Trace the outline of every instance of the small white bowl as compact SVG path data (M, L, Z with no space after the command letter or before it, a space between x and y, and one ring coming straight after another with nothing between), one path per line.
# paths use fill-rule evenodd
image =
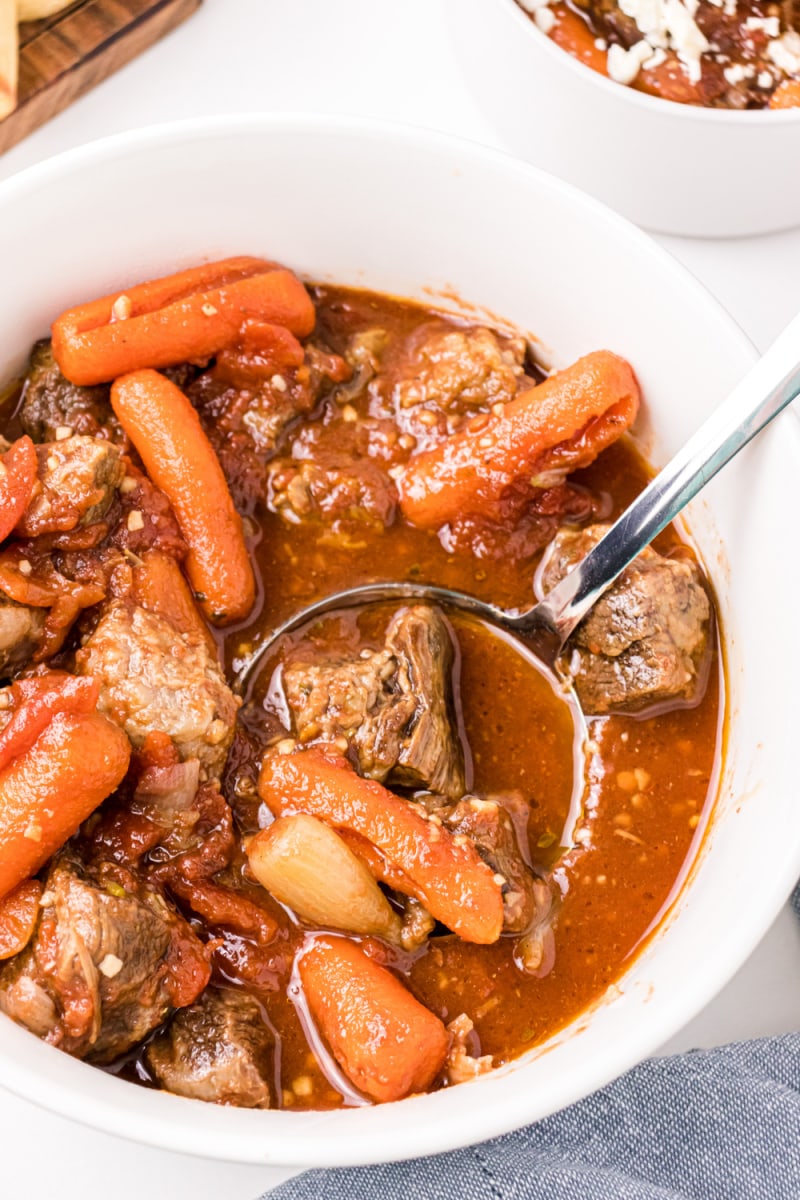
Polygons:
M311 278L336 280L430 301L455 294L538 334L562 364L594 348L609 347L631 358L647 397L656 463L671 454L749 366L754 352L737 326L688 273L641 232L567 185L493 151L426 132L340 119L280 115L206 120L116 137L59 157L0 185L0 380L22 368L28 347L62 308L92 296L206 258L246 252L281 259ZM653 939L595 1009L516 1062L475 1082L395 1104L325 1113L262 1112L218 1107L136 1087L69 1057L0 1016L0 1081L14 1092L89 1125L160 1147L241 1162L312 1165L389 1161L476 1142L539 1118L590 1093L663 1044L727 982L766 931L800 872L800 829L792 707L800 660L795 611L800 579L793 514L800 508L800 424L787 412L712 483L692 509L691 528L717 588L727 651L730 718L728 749L712 826L677 902Z
M662 100L615 82L584 65L543 33L514 0L461 0L450 12L450 32L468 87L506 145L528 161L584 189L640 225L665 233L705 237L744 236L771 232L800 225L800 109L743 111L701 108Z

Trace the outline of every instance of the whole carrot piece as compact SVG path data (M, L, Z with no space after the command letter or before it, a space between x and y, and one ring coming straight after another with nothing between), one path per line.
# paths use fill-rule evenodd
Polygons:
M439 528L464 512L492 515L505 490L521 479L530 478L535 488L535 476L555 460L571 471L589 464L600 451L632 424L639 407L639 389L631 366L623 359L609 351L597 351L509 401L497 415L482 414L436 448L412 457L399 481L402 511L410 522L423 528Z
M214 624L227 624L247 616L254 602L255 582L243 536L242 525L215 452L203 430L195 410L178 387L157 371L143 370L119 378L112 387L111 402L120 423L139 454L151 480L167 495L189 549L185 569L202 611Z
M120 783L127 769L130 756L130 744L122 731L98 712L74 715L59 711L29 748L0 772L0 898L5 897L23 881L31 876L75 833L80 825Z
M420 810L373 781L359 777L343 757L317 746L291 754L267 756L261 769L258 788L261 797L276 816L301 812L317 817L333 827L364 838L396 869L390 875L400 889L420 900L434 916L464 940L480 944L494 943L500 935L503 921L501 885L490 867L481 860L473 844L465 839L456 839L446 828L426 818Z
M443 1067L448 1047L448 1035L442 1021L421 1004L389 971L368 957L358 946L344 937L316 937L299 954L298 967L306 1002L337 1062L354 1085L369 1098L381 1102L398 1100L429 1088Z
M254 320L284 327L296 336L308 336L315 324L314 304L300 280L291 271L259 258L239 257L197 267L129 288L67 310L57 318L52 327L53 354L63 374L74 384L95 385L142 368L160 368L191 360L204 360L235 344L245 323Z

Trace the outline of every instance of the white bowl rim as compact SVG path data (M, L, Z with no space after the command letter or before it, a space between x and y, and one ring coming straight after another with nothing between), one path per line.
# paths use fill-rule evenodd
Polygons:
M522 27L527 27L527 36L533 36L541 50L573 72L577 71L586 84L591 76L592 84L622 100L621 92L625 95L628 103L650 112L671 113L678 119L725 124L757 125L766 123L789 124L800 122L800 108L738 110L730 108L713 108L681 103L645 93L606 77L582 62L539 29L535 22L522 8L516 0L486 0L490 3L504 4L507 10L514 9Z
M62 1080L5 1057L1 1085L21 1097L65 1117L110 1134L157 1148L222 1160L256 1164L313 1167L347 1166L387 1161L371 1139L359 1135L359 1113L371 1111L356 1109L301 1113L263 1112L256 1115L266 1123L262 1137L237 1126L237 1117L253 1117L249 1110L219 1108L165 1093L149 1091L102 1073L96 1092L77 1094ZM608 226L618 228L634 250L656 262L660 271L673 275L713 311L752 360L757 355L751 341L727 311L689 271L647 234L586 193L519 159L476 142L412 125L343 115L298 112L229 114L157 124L109 136L66 151L0 182L0 201L58 182L59 176L113 157L124 158L128 152L227 135L232 136L270 130L338 133L394 140L400 151L405 143L459 151L462 156L532 177L540 187L561 193ZM581 1092L587 1096L652 1054L704 1007L745 962L779 912L796 883L798 864L786 861L775 865L761 885L759 906L742 911L735 934L717 945L716 969L703 980L691 972L668 1017L662 1018L656 1039L646 1023L632 1029L627 1041L595 1056L582 1079ZM392 1146L392 1160L429 1155L487 1140L527 1124L525 1094L497 1095L492 1085L496 1072L469 1083L481 1127L454 1113L437 1113L437 1121L427 1120L426 1104L442 1094L422 1095L402 1101L404 1112L415 1109L414 1136L407 1148ZM574 1087L567 1078L552 1089L552 1112L575 1100ZM214 1109L213 1134L200 1112ZM800 454L800 427L792 423ZM98 1069L75 1063L89 1072Z

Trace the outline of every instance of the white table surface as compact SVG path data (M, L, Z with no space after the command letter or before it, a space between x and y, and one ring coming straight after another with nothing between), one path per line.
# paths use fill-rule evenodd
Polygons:
M321 111L374 116L430 126L494 145L500 144L469 95L448 50L446 23L459 0L207 0L199 12L184 26L0 159L0 180L54 153L116 131L181 117L236 111ZM91 1131L36 1108L0 1089L0 1194L27 1200L79 1200L103 1194L130 1200L251 1200L293 1172L210 1162L149 1149ZM764 348L800 306L800 229L771 237L733 241L660 240L716 294L758 346ZM675 1050L800 1029L800 926L787 907L746 965L720 995L666 1049Z

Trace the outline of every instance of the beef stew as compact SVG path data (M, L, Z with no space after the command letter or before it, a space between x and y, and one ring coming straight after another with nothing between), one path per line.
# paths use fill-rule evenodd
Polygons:
M553 580L646 483L649 470L626 435L640 405L631 366L605 350L547 377L520 336L379 294L302 283L277 264L244 257L194 269L83 305L56 319L51 343L34 346L29 371L6 414L0 490L3 687L0 711L0 1010L50 1043L136 1082L219 1103L305 1109L384 1101L474 1078L547 1038L605 993L667 910L699 840L714 795L724 698L712 592L690 547L669 528L608 593L568 645L557 685L519 646L476 622L426 605L380 605L334 614L283 639L241 696L233 688L239 669L277 625L307 604L345 586L396 578L445 584L512 607L530 603L535 576Z

